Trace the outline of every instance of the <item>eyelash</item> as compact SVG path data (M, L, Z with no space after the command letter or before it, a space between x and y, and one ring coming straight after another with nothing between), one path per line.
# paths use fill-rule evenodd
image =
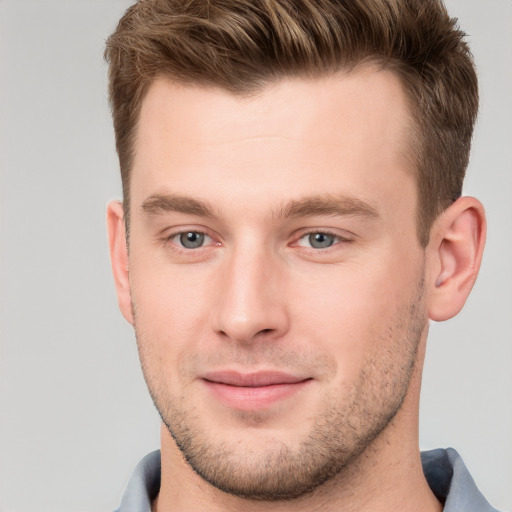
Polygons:
M173 241L176 239L184 235L191 234L202 236L209 239L213 242L216 240L206 232L202 230L194 229L184 229L170 234L164 238L163 243L173 243L176 249L180 251L187 252L195 251L213 244L210 243L201 245L195 248L185 247L178 241ZM220 242L216 242L212 245L221 245Z
M163 240L164 244L172 243L175 250L188 254L205 248L211 245L221 246L220 242L215 242L216 238L210 235L205 231L198 229L184 229L173 233L166 236ZM351 239L340 235L331 231L318 229L305 232L301 232L300 236L294 238L294 242L290 246L298 246L315 253L324 252L341 243L351 243ZM189 234L193 234L204 237L211 241L208 243L204 243L196 247L185 247L177 238ZM311 240L309 245L304 245L299 242L315 235L321 235L332 238L333 242L329 245L325 247L311 247Z
M320 230L315 230L304 232L297 238L293 245L297 245L316 252L324 252L341 243L350 243L352 240L337 233L333 233L332 231L319 229ZM334 239L332 244L326 247L313 247L310 245L304 245L300 244L300 241L312 236L313 235L321 235L333 238Z

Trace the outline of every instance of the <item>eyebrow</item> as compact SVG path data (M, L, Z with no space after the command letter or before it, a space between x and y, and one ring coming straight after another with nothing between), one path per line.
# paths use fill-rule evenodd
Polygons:
M358 216L376 219L380 216L376 208L369 203L352 196L326 194L328 195L310 196L291 201L273 212L274 218L298 218L324 215L331 216ZM154 194L143 200L142 209L145 213L152 215L173 212L187 214L201 217L212 218L216 217L214 209L206 202L198 200L188 196L172 194Z
M171 212L181 213L203 217L215 217L212 207L206 203L187 196L168 194L154 194L145 199L142 204L142 210L149 214L157 214Z
M320 215L335 216L358 216L376 219L380 216L376 208L369 203L353 196L326 194L328 195L313 196L291 201L283 207L276 211L275 217L280 218L296 218Z

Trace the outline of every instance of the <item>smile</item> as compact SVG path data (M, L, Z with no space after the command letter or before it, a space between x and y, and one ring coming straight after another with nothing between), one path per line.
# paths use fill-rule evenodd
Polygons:
M261 372L249 374L244 374L230 371L226 372L213 372L204 376L203 381L214 397L228 407L240 410L254 410L263 409L292 396L304 389L312 380L311 378L303 378L280 372Z

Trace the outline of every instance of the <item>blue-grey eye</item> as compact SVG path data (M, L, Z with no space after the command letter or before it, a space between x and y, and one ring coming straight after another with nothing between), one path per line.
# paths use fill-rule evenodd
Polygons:
M319 249L323 249L327 248L331 246L335 243L337 237L326 233L316 232L318 233L312 233L308 235L308 240L309 244L312 248Z
M205 239L205 234L197 232L190 231L192 232L186 232L179 234L179 241L181 245L185 248L190 249L194 249L203 246Z

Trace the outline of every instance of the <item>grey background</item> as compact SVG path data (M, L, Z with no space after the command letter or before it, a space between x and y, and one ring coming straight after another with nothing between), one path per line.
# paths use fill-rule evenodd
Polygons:
M159 446L159 422L146 391L139 367L133 335L118 311L110 271L104 223L106 201L121 195L106 93L106 66L102 60L103 42L130 1L122 0L0 0L0 313L0 511L5 512L107 511L116 507L133 466L147 452ZM454 446L460 451L482 491L497 508L512 511L512 219L511 208L512 176L512 1L451 0L446 4L468 33L481 78L482 105L465 193L478 196L487 208L489 227L488 245L480 277L463 313L451 322L432 326L426 365L421 416L421 447Z

